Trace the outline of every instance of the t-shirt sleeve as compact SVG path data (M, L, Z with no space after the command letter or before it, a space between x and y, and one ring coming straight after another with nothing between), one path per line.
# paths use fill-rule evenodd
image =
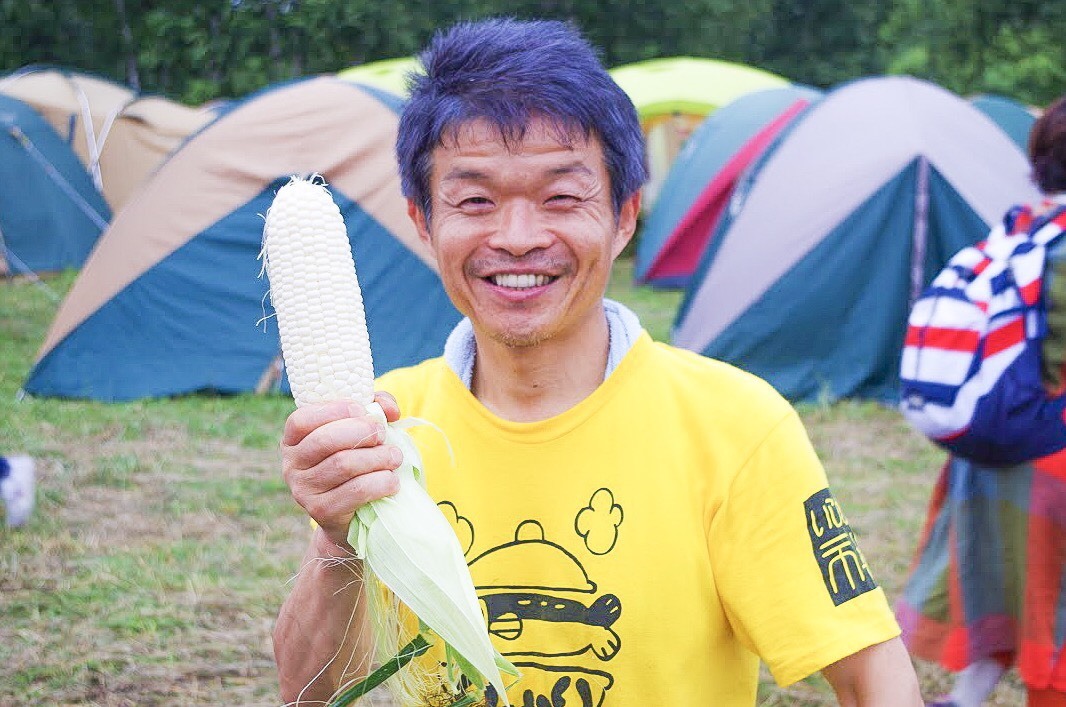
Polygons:
M882 590L877 586L843 511L830 492L824 472L797 414L791 410L760 443L738 472L710 527L710 552L718 588L729 621L743 643L766 663L778 684L786 686L860 650L899 635L899 629Z

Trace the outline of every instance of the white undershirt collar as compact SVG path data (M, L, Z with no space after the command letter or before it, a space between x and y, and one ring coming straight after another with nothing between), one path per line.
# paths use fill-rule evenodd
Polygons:
M605 380L612 373L643 331L637 315L620 303L605 298L603 302L608 325L609 339L608 357L604 375ZM462 381L467 388L471 388L476 350L476 345L472 324L468 318L463 318L455 327L446 341L443 355L446 362Z

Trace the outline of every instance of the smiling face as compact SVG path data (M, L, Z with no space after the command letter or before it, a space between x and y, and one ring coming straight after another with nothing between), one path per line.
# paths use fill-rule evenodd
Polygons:
M465 125L433 151L430 184L432 212L429 224L412 201L408 207L422 237L433 249L445 288L459 311L471 318L477 333L509 347L528 347L559 337L577 337L603 317L602 301L613 260L632 236L639 207L639 194L627 199L616 218L600 140L577 133L564 142L550 125L536 120L528 127L523 140L505 144L494 127L480 120Z

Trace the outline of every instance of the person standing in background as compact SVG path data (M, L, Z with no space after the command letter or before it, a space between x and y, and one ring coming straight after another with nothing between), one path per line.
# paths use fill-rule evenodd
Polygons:
M1059 452L1012 467L987 467L957 455L949 457L936 484L914 567L896 611L906 644L913 656L935 662L957 674L952 691L930 704L940 707L978 707L986 701L1009 666L1017 665L1031 707L1066 707L1066 584L1066 452ZM1033 179L1047 200L1031 206L1036 224L1066 206L1066 95L1051 105L1032 127L1028 146ZM1066 238L1061 238L1049 249L1044 279L1049 333L1042 343L1042 378L1048 396L1066 395Z

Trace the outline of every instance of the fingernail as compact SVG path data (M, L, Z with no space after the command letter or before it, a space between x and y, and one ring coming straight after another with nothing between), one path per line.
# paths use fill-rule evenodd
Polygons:
M390 462L398 466L402 463L403 459L403 454L399 448L395 447L390 448L389 456Z

